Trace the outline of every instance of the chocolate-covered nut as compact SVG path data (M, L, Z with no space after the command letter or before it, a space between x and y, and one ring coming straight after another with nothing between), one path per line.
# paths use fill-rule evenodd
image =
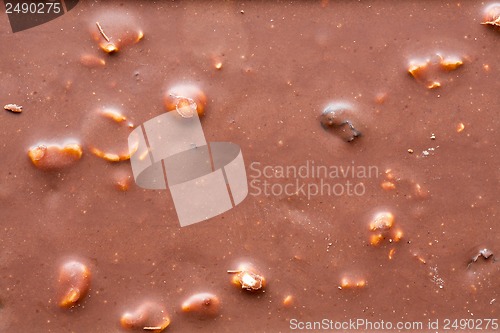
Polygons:
M44 170L59 170L68 167L81 159L83 153L80 145L76 143L72 143L70 144L59 145L53 144L42 144L32 147L28 150L28 155L32 163L38 168Z
M187 84L175 86L167 90L164 95L164 106L167 111L175 110L184 117L190 117L192 113L195 109L199 116L203 116L207 102L207 98L204 92L198 87L194 85Z
M392 213L388 212L381 212L376 214L371 222L369 227L371 231L381 230L385 230L389 229L393 226L394 222L394 216Z
M344 289L359 288L363 288L365 287L367 283L366 280L362 279L358 279L356 280L345 277L341 279L341 283L340 284L339 289Z
M59 307L67 308L75 306L87 293L90 287L91 274L89 268L84 264L78 261L69 261L62 265L60 269L58 281L58 286L62 296L59 302Z
M500 3L494 3L489 5L485 8L484 13L482 24L496 26L496 27L500 27Z
M220 310L220 302L219 298L215 295L211 293L204 292L192 295L182 303L182 311L187 312L194 313L201 316L214 316L218 314Z
M356 129L353 124L351 118L353 113L352 108L349 104L343 103L331 103L325 108L320 116L320 122L324 129L333 129L336 133L344 138L348 142L350 142L361 135L361 132ZM346 133L340 132L345 129Z
M146 301L133 310L127 311L123 313L120 319L121 326L126 329L159 333L169 326L171 322L170 317L163 305L150 301Z

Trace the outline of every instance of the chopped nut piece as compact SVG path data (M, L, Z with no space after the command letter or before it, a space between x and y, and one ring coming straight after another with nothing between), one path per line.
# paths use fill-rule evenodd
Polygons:
M427 86L428 89L434 89L440 87L441 87L441 83L437 81L432 81L434 82L430 82Z
M83 298L88 291L90 286L90 277L91 275L89 270L83 263L76 261L70 261L61 267L58 281L61 289L64 290L63 295L59 303L60 307L68 308L73 306Z
M139 31L137 37L136 42L138 42L144 38L144 33L143 31Z
M463 123L459 123L457 126L456 130L459 134L461 132L465 129L465 125Z
M394 183L389 181L385 181L381 183L381 187L385 190L394 190L396 187Z
M413 154L414 150L410 148L411 149L406 150L409 152L407 153Z
M409 74L415 78L416 79L420 79L423 77L423 73L424 73L428 66L428 60L427 62L417 63L412 63L409 65L408 70Z
M366 285L366 281L364 280L358 280L357 282L353 282L348 279L344 277L343 279L342 277L341 283L339 289L359 288L364 288Z
M403 232L401 230L397 230L395 234L394 235L394 239L393 237L394 242L398 242L402 239L403 235Z
M370 236L370 244L373 246L377 246L384 238L382 234L375 234Z
M283 301L283 305L286 307L288 307L292 305L293 304L293 300L294 300L292 295L287 295L284 299Z
M90 148L92 154L93 154L107 161L112 162L116 162L128 160L130 159L130 154L124 154L120 155L112 153L106 153L97 148L93 147Z
M112 53L118 52L119 49L118 48L114 43L100 43L99 45L101 49L107 53L111 54Z
M265 287L266 282L264 277L250 270L229 270L228 273L235 274L232 279L233 284L239 286L243 289L250 290L259 290Z
M454 70L463 65L463 61L460 59L456 57L447 57L445 58L438 55L440 58L440 65L442 69L449 71Z
M396 250L394 249L396 248L392 248L389 252L388 256L389 260L392 260Z
M4 108L5 110L10 111L16 113L21 113L22 111L22 106L15 104L8 104L4 106Z
M34 165L39 168L45 170L50 170L61 169L71 165L80 159L82 155L82 147L78 144L67 144L63 147L56 145L49 145L42 144L29 148L28 155Z
M119 123L127 120L127 118L118 111L111 109L104 109L102 112L102 114L106 117L111 119Z

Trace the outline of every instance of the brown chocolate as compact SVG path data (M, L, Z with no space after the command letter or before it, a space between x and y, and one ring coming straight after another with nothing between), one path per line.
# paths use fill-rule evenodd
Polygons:
M485 320L499 318L500 285L498 203L498 88L500 47L497 4L468 1L447 4L439 1L355 1L250 2L82 1L53 21L13 34L7 16L0 23L0 99L23 106L21 114L12 114L14 107L0 114L0 332L296 332L323 317L337 323L358 319L422 323L406 332L443 332L445 320L475 319L482 332L497 332ZM181 227L172 189L143 189L136 184L130 162L129 135L134 129L144 135L147 122L170 111L195 121L196 110L206 142L231 142L239 146L248 183L247 197L235 206L231 170L206 159L230 197L227 211L205 221ZM158 175L167 172L156 152L173 144L167 141L151 148L148 136L137 160L157 165ZM206 160L184 164L185 169L197 171ZM187 133L175 137L199 150ZM184 198L188 204L209 201L192 195ZM366 333L375 331L363 325L352 332ZM210 298L199 296L200 291L210 291Z

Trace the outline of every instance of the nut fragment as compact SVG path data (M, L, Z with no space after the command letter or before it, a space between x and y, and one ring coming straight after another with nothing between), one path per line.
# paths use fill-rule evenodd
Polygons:
M192 312L202 316L213 316L217 315L220 309L220 300L216 295L209 293L204 292L192 295L188 299L183 302L182 307L182 311L187 312Z
M80 262L76 261L71 261L66 263L61 267L58 280L60 288L63 292L63 295L59 303L59 307L69 308L75 306L89 291L91 274L87 266Z
M243 266L241 270L229 270L228 273L234 274L232 279L232 283L237 286L241 286L241 288L251 291L259 290L265 287L266 283L265 278L261 275L257 274L253 269L249 268L243 268Z
M444 57L438 54L440 61L439 63L442 69L445 70L449 71L454 70L458 68L463 65L463 61L460 58L452 56Z
M416 79L421 79L424 75L425 70L426 72L429 62L430 61L425 61L427 62L417 62L419 63L414 62L410 63L409 67L408 68L408 73Z
M119 49L118 48L114 43L100 43L99 45L102 50L107 53L109 53L109 54L118 52Z
M401 230L397 230L395 233L393 238L394 242L399 242L403 237L403 232Z
M81 146L75 143L67 144L63 146L55 145L42 144L32 147L28 151L28 155L34 165L43 170L53 170L65 168L73 164L81 158L83 152Z
M381 187L385 190L387 191L389 190L393 190L397 187L396 186L393 182L387 181L385 181L381 183Z
M123 177L115 180L115 187L119 190L123 192L125 192L129 190L131 181L130 178L130 176L126 177Z
M289 306L293 305L294 299L292 295L288 295L284 298L283 303L283 305L286 307L291 307Z
M107 109L102 110L102 115L113 120L118 123L125 121L127 118L117 110L111 109L105 108Z
M434 89L440 87L441 87L441 83L437 81L433 81L431 82L427 85L428 90L429 89Z
M366 285L367 284L365 280L362 279L360 280L355 281L355 282L345 277L343 278L342 279L339 288L340 289L360 288L364 288Z
M21 113L22 111L22 106L15 104L8 104L4 106L4 108L5 110L10 111L16 113Z
M161 332L170 325L171 320L165 308L160 304L148 301L142 304L134 311L125 312L120 319L121 326L126 329L150 331L158 333Z
M381 243L381 242L384 238L382 234L380 233L378 233L370 236L370 243L372 246L376 246Z

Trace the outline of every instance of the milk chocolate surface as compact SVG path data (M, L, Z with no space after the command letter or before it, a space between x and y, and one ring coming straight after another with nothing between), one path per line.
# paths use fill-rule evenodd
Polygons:
M487 3L475 1L373 1L233 2L183 1L81 1L70 11L45 24L13 34L6 14L0 16L0 104L22 106L22 112L0 111L0 332L124 332L131 331L198 332L276 332L307 331L307 322L363 320L375 322L422 322L422 329L381 329L377 332L443 332L446 320L474 319L481 332L500 332L485 320L499 320L500 285L499 182L498 132L500 31L493 18L485 19ZM248 194L243 202L214 218L181 228L169 190L142 189L134 183L127 142L131 130L169 110L169 88L188 84L202 91L190 99L206 98L200 120L207 141L233 142L241 147L248 181ZM374 332L363 326L342 332ZM476 332L460 325L455 332ZM428 326L438 319L439 329Z

